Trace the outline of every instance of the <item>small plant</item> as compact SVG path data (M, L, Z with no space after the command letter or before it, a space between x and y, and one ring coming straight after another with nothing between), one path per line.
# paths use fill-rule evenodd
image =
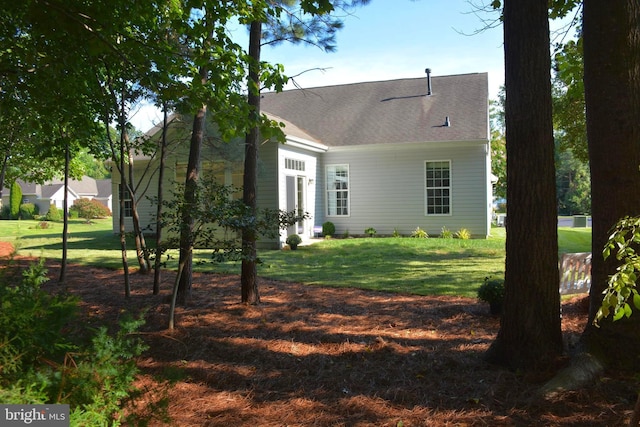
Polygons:
M301 237L297 234L290 234L286 239L286 243L291 249L292 250L296 250L298 246L302 241Z
M453 238L453 233L445 226L443 226L441 230L440 237L444 239L449 239Z
M492 279L486 276L483 283L480 287L477 294L479 299L490 304L490 313L494 315L501 314L504 297L504 279Z
M464 240L467 240L471 238L471 234L469 230L465 228L462 228L456 232L455 235L456 238Z
M40 221L36 224L35 228L38 229L48 229L53 228L53 224L51 222L45 221Z
M38 206L33 204L34 203L24 203L20 205L19 214L20 218L23 219L34 219L34 218L38 213Z
M412 231L411 236L411 237L416 238L427 238L429 237L427 232L419 227L416 227L416 229Z
M376 229L372 227L369 227L364 230L365 235L366 234L370 236L368 237L375 237L375 236L377 233Z
M60 211L55 204L51 204L48 211L45 216L46 221L59 221L62 219L62 215Z
M396 237L401 237L401 236L397 228L394 228L392 236L398 238Z
M335 226L332 222L328 221L322 224L322 235L326 237L335 235Z
M350 237L350 234L348 229L345 229L345 232L343 234L343 238L347 239L348 238Z

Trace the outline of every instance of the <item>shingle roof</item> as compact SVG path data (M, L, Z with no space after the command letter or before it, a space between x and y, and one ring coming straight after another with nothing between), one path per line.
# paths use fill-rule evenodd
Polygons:
M278 93L264 93L261 102L263 112L275 115L295 125L297 130L314 137L318 141L329 146L339 146L411 142L488 140L488 79L487 72L447 76L432 76L432 95L427 95L427 78L403 79L291 90ZM452 126L443 126L447 116Z

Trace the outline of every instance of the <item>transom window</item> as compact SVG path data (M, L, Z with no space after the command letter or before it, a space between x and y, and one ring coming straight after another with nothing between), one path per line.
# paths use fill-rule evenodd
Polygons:
M349 170L348 165L328 165L326 171L327 214L329 216L349 216Z
M305 161L296 159L289 158L285 158L285 168L291 170L301 171L305 171L306 165L305 166Z
M447 215L451 214L451 161L429 161L425 162L425 189L426 215Z

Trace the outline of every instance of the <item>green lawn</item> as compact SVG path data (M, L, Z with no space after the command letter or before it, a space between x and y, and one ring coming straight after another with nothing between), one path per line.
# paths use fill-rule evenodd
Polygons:
M502 276L504 272L504 250L505 228L494 228L490 239L464 240L452 239L370 238L322 240L309 246L301 246L295 251L260 251L261 264L258 271L261 276L281 280L336 287L356 287L368 289L423 294L475 296L476 290L486 276ZM83 220L70 220L68 254L69 262L115 268L122 268L119 239L111 230L111 219L104 219L86 225ZM60 259L62 223L54 223L51 229L38 229L36 221L0 221L0 240L13 242L21 255L41 256L52 259ZM589 252L591 243L591 229L560 228L558 232L560 252ZM238 274L240 269L238 263L213 264L208 262L210 251L200 250L195 253L194 270ZM168 263L168 268L175 268L177 261L177 250ZM128 253L130 265L135 266L135 253L131 249ZM130 241L127 248L134 248Z

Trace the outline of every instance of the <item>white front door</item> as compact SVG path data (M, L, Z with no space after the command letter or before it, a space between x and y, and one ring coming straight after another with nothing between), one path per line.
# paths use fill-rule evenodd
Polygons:
M305 176L286 176L287 207L286 209L288 213L294 211L299 216L303 216L306 210L307 188ZM303 237L308 235L306 228L306 220L301 220L287 229L287 235L297 234Z

